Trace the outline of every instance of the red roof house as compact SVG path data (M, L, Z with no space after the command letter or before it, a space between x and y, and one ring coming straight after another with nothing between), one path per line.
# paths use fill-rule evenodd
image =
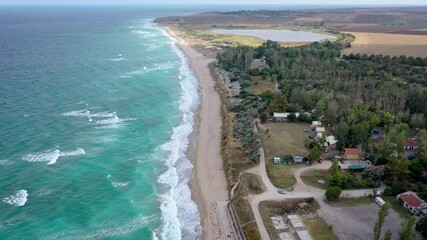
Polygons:
M360 158L360 150L357 148L345 148L345 158L348 160L359 160Z
M418 197L416 193L411 191L408 191L397 195L397 200L414 215L423 215L423 210L427 210L427 204L423 200Z
M406 142L405 143L404 149L405 148L407 150L413 150L418 148L418 146L416 142L416 139L414 138L408 138Z

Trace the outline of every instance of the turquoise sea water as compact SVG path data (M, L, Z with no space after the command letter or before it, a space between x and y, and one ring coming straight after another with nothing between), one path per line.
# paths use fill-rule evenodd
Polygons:
M7 8L0 10L0 216L0 239L196 239L200 233L200 218L187 186L192 166L185 155L189 135L193 129L194 115L198 103L197 82L190 72L184 57L165 33L151 23L155 16L174 14L150 10L106 9Z

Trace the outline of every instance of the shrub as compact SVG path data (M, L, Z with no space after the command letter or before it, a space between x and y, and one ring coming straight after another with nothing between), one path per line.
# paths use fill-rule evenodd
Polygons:
M342 191L341 188L340 188L336 186L332 186L334 187L329 187L326 191L325 195L327 200L330 201L337 201L340 197Z

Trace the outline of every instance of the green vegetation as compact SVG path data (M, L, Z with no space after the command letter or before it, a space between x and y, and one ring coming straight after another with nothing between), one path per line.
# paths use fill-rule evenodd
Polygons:
M276 81L273 79L272 78L268 79L264 79L260 76L251 76L251 83L249 87L247 87L247 91L250 93L257 95L259 95L267 91L269 91L272 93L276 91Z
M268 176L273 185L278 188L289 188L293 186L296 182L296 180L294 174L297 168L302 167L301 165L287 165L283 164L275 165L271 161L267 161L266 166Z
M406 220L411 218L412 216L407 209L400 205L399 203L394 196L383 196L382 198L389 204L393 210L399 214L399 216Z
M234 200L233 199L232 203L234 207L241 227L246 239L260 239L260 236L258 228L255 222L254 221L255 219L248 201L243 198L238 198Z
M237 189L237 194L235 195L241 196L245 196L248 194L259 194L263 192L264 191L264 187L262 183L262 181L258 175L253 174L249 173L245 173L240 177L240 181L239 185Z
M331 226L326 224L326 222L322 219L317 218L311 219L313 218L302 217L302 219L307 228L313 237L314 235L316 240L336 240L338 239L336 235L335 235Z
M337 201L340 197L342 191L341 188L340 188L336 186L331 186L333 187L328 187L326 191L325 196L328 201Z
M386 203L380 208L380 209L378 213L378 217L374 227L374 240L379 240L381 236L382 227L383 227L385 220L389 212L390 206L390 204ZM390 229L386 231L384 239L391 237Z
M416 229L421 233L423 237L427 238L427 218L425 217L421 219L417 222L416 227Z
M302 172L301 177L302 181L306 184L310 186L318 188L325 189L329 186L329 182L330 172L329 170L309 170L311 171L306 171ZM319 183L319 179L320 180L326 181L323 183Z

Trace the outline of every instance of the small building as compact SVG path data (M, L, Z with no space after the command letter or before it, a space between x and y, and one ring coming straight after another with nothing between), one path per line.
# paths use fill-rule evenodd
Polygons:
M404 149L405 148L407 150L414 150L418 148L418 146L416 142L416 139L414 138L408 138L406 142L405 143Z
M282 113L278 112L273 112L273 118L277 121L283 121L287 120L288 116L292 113L287 112ZM299 117L300 113L293 113L297 117Z
M325 147L331 146L335 145L338 141L337 142L336 138L332 135L326 137Z
M294 156L293 159L295 163L300 163L304 162L304 157L300 156Z
M427 212L427 203L418 197L416 193L411 191L408 191L397 195L396 200L402 205L412 213L412 214L417 215L424 217L426 212Z
M281 163L281 159L278 157L274 157L273 160L273 164L280 164Z
M322 132L318 132L317 134L316 132L316 137L317 139L321 139L323 137L323 133Z
M291 159L285 159L284 158L283 163L286 164L290 165L295 163L293 158L289 158Z
M345 159L348 160L360 160L360 152L358 148L345 148Z
M348 170L351 172L362 172L366 169L365 168L364 166L356 165L350 165Z
M316 133L322 133L326 132L325 128L323 127L316 127L315 130Z

